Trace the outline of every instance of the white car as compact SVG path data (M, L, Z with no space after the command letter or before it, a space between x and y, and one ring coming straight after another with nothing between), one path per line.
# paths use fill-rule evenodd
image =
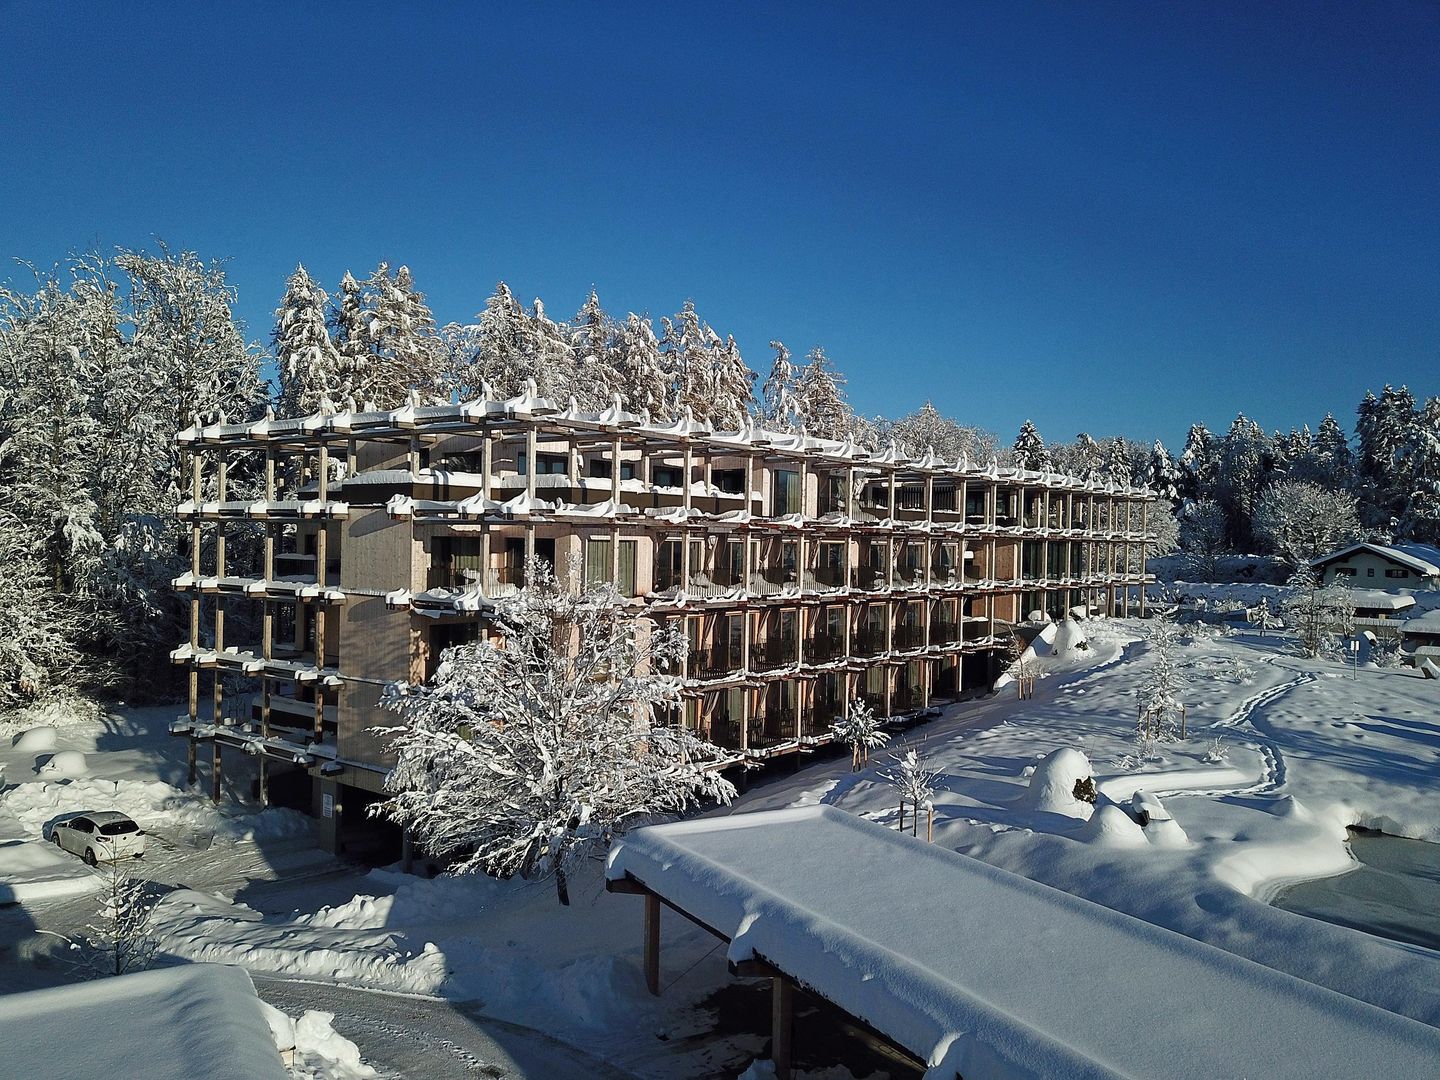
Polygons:
M125 858L142 858L145 852L146 844L144 831L127 815L113 811L102 811L81 815L56 823L51 830L51 840L62 849L81 856L86 863L93 866L100 862L113 862Z

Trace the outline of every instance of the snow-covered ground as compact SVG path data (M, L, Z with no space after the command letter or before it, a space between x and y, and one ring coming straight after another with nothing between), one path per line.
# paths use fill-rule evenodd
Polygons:
M1440 804L1432 796L1440 758L1439 686L1406 669L1380 669L1299 660L1277 635L1203 636L1181 648L1189 737L1142 766L1132 763L1136 688L1150 663L1138 624L1094 623L1089 647L1040 658L1044 674L1032 699L1020 701L1008 689L915 729L902 739L940 773L934 842L1432 1026L1440 1026L1440 954L1291 914L1267 903L1286 883L1353 869L1345 829L1356 824L1440 843ZM736 1017L736 989L718 942L668 910L664 918L663 996L651 999L642 984L640 905L632 898L604 894L597 871L572 883L573 906L561 909L549 884L414 878L381 869L365 875L302 865L304 842L261 816L220 812L183 792L183 747L154 744L156 724L131 711L105 721L100 736L58 731L57 747L86 754L86 777L46 779L34 771L39 753L6 751L7 783L24 782L0 795L0 829L27 843L58 813L114 806L147 818L160 835L212 829L216 839L202 867L180 842L161 856L179 861L158 917L169 956L241 963L266 995L266 976L338 985L335 1026L365 1048L367 1037L382 1048L376 1060L399 1061L395 1002L445 1002L458 1062L468 1053L458 1034L489 1022L497 1032L544 1032L635 1077L736 1076L765 1051L764 1018ZM891 787L878 775L895 743L867 771L851 774L848 755L820 758L794 775L769 776L720 814L824 803L893 826L898 813ZM1147 805L1154 823L1143 830L1123 813L1031 792L1035 764L1056 750L1075 750L1089 759L1104 802ZM865 1075L871 1068L801 1035L795 1047L802 1077ZM36 897L19 907L36 925L50 925L85 900ZM96 781L109 781L116 803L79 805L106 794ZM524 1064L494 1064L500 1075L526 1075ZM1224 759L1208 753L1219 738Z

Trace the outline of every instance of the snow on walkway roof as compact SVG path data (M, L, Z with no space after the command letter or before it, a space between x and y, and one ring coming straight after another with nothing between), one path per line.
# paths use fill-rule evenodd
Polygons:
M240 968L196 963L44 990L0 996L0 1057L5 1075L35 1080L118 1080L135 1076L153 1080L286 1080L287 1075L249 976Z
M1414 595L1390 592L1378 589L1350 588L1348 595L1350 600L1358 608L1397 611L1406 609L1415 605Z
M1354 1076L1433 1077L1440 1057L1440 1031L828 806L668 823L635 831L611 851L607 873L613 881L627 876L730 939L730 960L762 959L930 1063L933 1078L1100 1077L1313 1077L1339 1068Z

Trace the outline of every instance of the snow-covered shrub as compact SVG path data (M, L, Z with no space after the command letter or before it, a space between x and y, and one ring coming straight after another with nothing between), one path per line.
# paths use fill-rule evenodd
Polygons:
M1226 657L1221 668L1221 673L1224 677L1237 684L1247 685L1254 681L1255 671L1252 666L1239 657L1234 655Z
M1216 738L1211 741L1203 759L1206 763L1215 764L1223 764L1228 762L1228 752L1221 739Z
M410 830L421 847L437 858L454 859L456 873L483 871L497 877L554 875L561 903L568 903L566 872L574 863L604 848L628 825L714 798L728 803L735 788L712 767L723 753L682 726L659 722L657 713L680 704L678 671L687 645L683 633L626 615L622 598L608 582L581 587L580 563L573 559L564 581L538 560L527 567L527 584L514 596L497 600L492 620L503 639L499 645L486 639L447 650L429 685L392 684L385 692L383 703L401 715L403 726L379 729L391 738L397 761L385 783L392 796L374 809Z
M1093 783L1093 770L1087 757L1082 751L1072 748L1062 748L1051 752L1035 766L1023 802L1033 809L1078 818L1088 818L1093 811L1093 803L1076 797L1077 790L1086 790L1085 780Z

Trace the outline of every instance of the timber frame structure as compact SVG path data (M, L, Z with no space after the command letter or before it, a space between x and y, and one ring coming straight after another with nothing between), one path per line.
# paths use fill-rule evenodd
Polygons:
M483 635L491 602L520 588L529 558L580 566L586 579L612 581L635 614L681 622L692 647L684 668L683 722L725 749L736 766L809 751L829 740L831 724L858 698L898 723L926 715L937 705L989 690L1015 627L1068 616L1143 614L1149 492L1063 477L856 445L758 429L715 431L687 416L662 424L620 408L588 413L538 396L532 386L515 398L440 405L193 426L176 436L189 459L191 494L176 510L190 529L190 569L173 583L190 602L190 638L171 657L189 668L189 712L171 728L190 739L192 781L197 778L198 745L210 743L212 792L220 797L223 747L259 757L262 800L276 771L309 773L311 810L330 823L338 847L342 803L362 804L380 793L389 755L371 729L388 721L377 703L386 683L427 679L445 648Z

